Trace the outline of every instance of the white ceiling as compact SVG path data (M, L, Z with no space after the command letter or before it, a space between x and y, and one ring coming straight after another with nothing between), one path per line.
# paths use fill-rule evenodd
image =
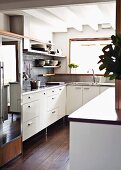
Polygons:
M29 15L38 19L43 22L52 27L53 32L63 32L67 31L68 28L73 28L79 31L83 31L83 27L84 25L88 25L97 32L100 24L103 28L107 28L110 27L114 29L115 31L115 24L116 6L116 2L114 1L110 1L112 2L94 3L90 3L77 5L49 7L42 8L36 9L31 9L15 11L4 11L3 13L10 15L20 14L25 15Z

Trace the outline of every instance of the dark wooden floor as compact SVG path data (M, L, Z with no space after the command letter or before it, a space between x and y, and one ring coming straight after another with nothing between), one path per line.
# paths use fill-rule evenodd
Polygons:
M69 170L69 130L68 125L59 126L61 125L56 124L55 126L52 126L48 128L48 132L47 136L45 135L41 135L42 133L38 135L37 135L33 138L24 142L23 149L23 156L14 161L13 161L6 166L0 169L3 170L48 170Z

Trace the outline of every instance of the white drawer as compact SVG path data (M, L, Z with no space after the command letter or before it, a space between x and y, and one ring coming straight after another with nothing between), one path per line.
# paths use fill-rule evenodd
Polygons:
M65 86L62 86L58 88L58 92L60 93L64 90Z
M34 101L23 105L23 122L25 122L39 115L41 111L40 108L40 100L36 100L38 101Z
M58 107L58 102L59 94L57 94L55 95L49 96L47 99L47 105L48 111L51 110L52 110L57 107Z
M38 132L39 132L39 118L37 117L35 118L34 118L24 123L23 124L23 141L27 139L32 136Z
M47 96L49 96L54 95L58 93L58 88L53 88L48 90L47 91Z
M40 96L40 92L34 92L36 93L28 94L23 95L23 104L26 103L33 102L31 101L39 100ZM43 93L44 93L44 92L43 91Z
M57 121L58 119L58 108L54 109L50 111L47 112L46 122L46 126L48 126Z

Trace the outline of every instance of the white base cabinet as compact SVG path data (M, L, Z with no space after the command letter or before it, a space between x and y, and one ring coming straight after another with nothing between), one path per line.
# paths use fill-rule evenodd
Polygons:
M40 130L44 129L44 116L46 113L46 91L40 91L42 92L37 92L29 94L27 94L23 95L23 107L22 111L23 115L23 141L27 139L40 131Z
M72 113L88 102L94 98L107 89L111 87L107 86L78 86L68 85L67 87L67 91L66 104L67 102L66 107L67 115L71 114Z
M61 86L56 88L46 89L41 91L35 92L33 92L29 94L23 94L23 105L22 109L23 115L23 141L27 139L37 133L43 129L47 127L61 118L65 116L66 110L65 104L66 98L66 86Z
M83 86L83 105L90 101L92 99L99 95L99 86Z
M67 86L67 115L71 114L73 112L82 106L82 86Z

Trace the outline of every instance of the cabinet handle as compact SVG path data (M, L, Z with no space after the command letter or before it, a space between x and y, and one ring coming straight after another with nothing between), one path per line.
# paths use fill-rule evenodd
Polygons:
M89 90L91 88L86 87L88 88L84 88L85 90Z
M53 101L55 98L52 98Z
M31 108L31 106L28 106L28 108Z
M45 92L44 95L46 94Z
M33 123L31 122L29 122L28 125L29 126Z
M77 89L82 89L82 87L74 87Z
M52 92L54 92L53 90Z
M56 112L54 111L51 113L54 114Z
M28 99L32 98L30 97L29 95Z
M63 89L58 89L61 91Z

